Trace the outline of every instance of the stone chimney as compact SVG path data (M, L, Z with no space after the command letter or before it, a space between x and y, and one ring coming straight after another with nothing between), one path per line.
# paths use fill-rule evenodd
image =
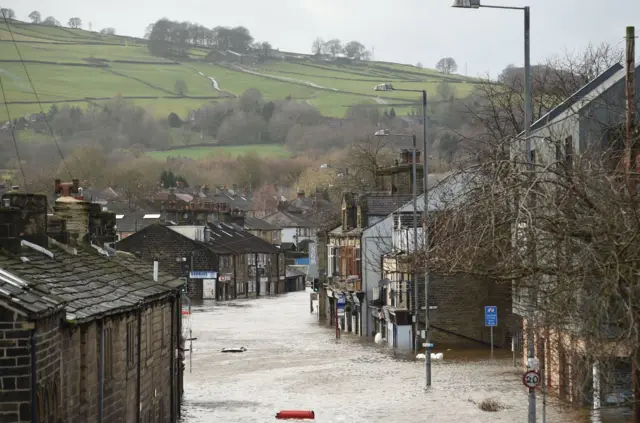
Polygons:
M81 196L72 194L82 192L75 179L72 183L61 183L56 179L56 192L59 196L54 205L54 211L57 216L65 221L65 226L69 236L69 240L70 244L90 243L92 242L102 246L104 242L110 242L115 241L115 228L116 222L115 217L115 213L107 211L103 211L100 204L84 201Z
M245 217L245 212L240 209L236 208L231 211L229 216L230 222L230 223L234 223L241 227L244 227Z
M91 203L68 196L61 196L56 201L54 207L55 214L66 221L66 227L69 234L69 241L73 244L80 244L89 240L89 207Z
M12 251L19 251L21 239L48 248L47 223L47 195L12 192L3 194L0 204L0 248L6 248Z

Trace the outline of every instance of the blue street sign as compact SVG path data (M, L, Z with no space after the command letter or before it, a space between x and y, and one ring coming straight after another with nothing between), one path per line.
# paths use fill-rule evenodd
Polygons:
M338 304L346 304L346 297L345 295L341 295L338 299Z
M485 306L485 326L492 327L498 326L498 322L497 307L493 306Z
M426 347L428 349L432 349L436 346L432 343L423 343L423 347Z

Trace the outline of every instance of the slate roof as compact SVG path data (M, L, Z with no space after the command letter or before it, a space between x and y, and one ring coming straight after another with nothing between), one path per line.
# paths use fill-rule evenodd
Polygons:
M269 231L280 230L281 228L264 220L252 217L245 217L244 223L245 229L251 229Z
M613 76L624 68L620 63L616 63L582 87L576 92L566 99L560 104L541 117L531 125L530 130L533 131L538 129L544 126L560 115L562 113L570 108L579 101L583 99L607 80ZM520 134L520 135L524 134L524 131Z
M166 225L161 223L156 222L121 240L116 243L116 248L126 250L128 245L135 242L139 237L146 237L147 232L153 229L158 229L166 235L166 241L169 241L173 239L187 240L193 244L198 248L205 248L216 254L227 255L231 255L237 253L233 250L217 244L211 243L204 243L190 238L178 232L171 229Z
M263 218L267 222L278 226L282 228L292 228L297 227L306 228L310 228L314 226L311 222L287 212L281 210Z
M255 236L236 224L226 223L209 223L208 227L210 231L209 236L209 244L221 246L232 250L238 253L256 253L275 254L281 251L278 248L260 238Z
M143 263L129 255L124 256L120 253L112 258L99 254L94 248L81 246L74 249L55 243L46 250L42 251L23 246L21 254L14 254L4 251L0 253L0 268L13 274L28 282L29 289L33 292L49 292L58 301L64 301L66 312L75 316L75 320L79 322L92 320L99 317L137 308L139 304L151 299L162 298L181 286L183 282L161 271L157 283L152 280L153 271L151 265Z
M407 194L391 195L387 193L378 193L374 192L366 194L367 211L367 215L372 216L386 216L390 214L395 210L412 200L412 194Z
M0 298L5 298L14 307L21 309L29 315L44 316L61 309L64 305L64 300L51 294L48 290L24 279L4 269L0 268Z
M136 232L143 229L152 224L158 222L161 218L149 218L148 215L156 215L144 212L131 212L129 213L116 213L116 223L118 232Z

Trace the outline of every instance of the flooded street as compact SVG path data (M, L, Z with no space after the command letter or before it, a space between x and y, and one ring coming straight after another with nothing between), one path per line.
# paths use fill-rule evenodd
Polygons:
M315 410L317 422L387 423L392 422L527 422L527 396L520 380L520 371L513 369L510 352L493 360L474 358L489 352L444 351L444 361L433 361L432 388L425 393L424 362L408 360L368 340L346 335L336 341L334 330L318 323L315 316L309 312L309 293L300 292L278 297L194 305L191 319L194 341L191 374L188 353L185 372L184 423L239 422L276 422L275 415L281 409ZM587 416L547 406L547 422L586 422L595 421ZM507 408L498 412L485 412L478 409L477 403L487 398L495 398ZM225 354L219 352L223 347L247 347L245 353ZM617 417L598 420L604 423L621 423L629 420ZM538 421L542 421L541 397L538 401Z

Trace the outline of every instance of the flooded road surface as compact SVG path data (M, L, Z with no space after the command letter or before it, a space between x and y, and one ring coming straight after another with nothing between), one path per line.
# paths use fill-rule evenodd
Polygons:
M187 352L185 380L184 423L276 422L275 415L281 409L315 410L317 422L381 423L398 422L408 423L437 422L527 422L527 395L509 355L490 360L477 359L478 353L467 351L444 351L444 360L433 362L431 390L425 392L424 362L408 360L365 339L343 334L340 340L335 340L335 332L317 322L316 317L309 312L309 293L298 292L279 297L206 304L194 306L191 319L194 341L191 374ZM547 406L547 422L591 422L592 418L553 406ZM477 403L487 398L494 398L507 408L497 412L486 412L479 410ZM221 348L246 346L247 352L234 354L220 352ZM629 420L619 417L598 419L601 423L621 423ZM542 421L541 399L538 399L538 421Z

